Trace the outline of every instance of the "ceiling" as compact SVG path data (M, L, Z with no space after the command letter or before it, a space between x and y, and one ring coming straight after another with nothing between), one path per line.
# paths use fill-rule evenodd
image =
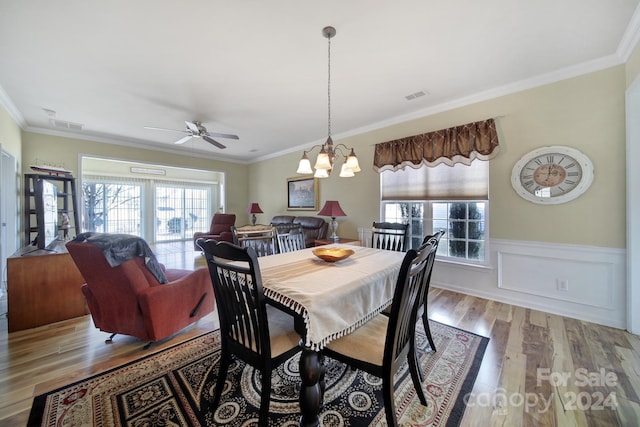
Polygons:
M331 126L334 140L365 130L370 130L484 99L624 63L640 38L640 0L545 0L518 2L511 0L464 1L408 0L397 2L370 0L303 2L298 0L244 1L196 0L179 2L166 0L115 0L97 3L80 0L0 0L0 102L24 130L243 162L249 162L323 143L327 135L327 100L328 42L321 34L323 26L332 25L338 32L331 42ZM210 132L237 134L240 140L217 139L228 147L223 151L195 137L183 145L173 145L183 134L143 128L147 126L184 130L186 121L201 121ZM406 99L422 91L424 96Z

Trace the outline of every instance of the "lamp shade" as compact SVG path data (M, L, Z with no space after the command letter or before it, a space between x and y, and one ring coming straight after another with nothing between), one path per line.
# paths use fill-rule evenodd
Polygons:
M314 177L317 178L328 178L329 176L328 171L324 169L317 169L314 174Z
M332 218L342 216L346 216L345 212L341 208L338 201L326 201L322 209L318 213L318 215L323 216L328 216Z
M359 166L358 158L355 154L353 147L346 161L347 166L354 172L360 172L361 170Z
M308 157L305 153L299 163L298 169L295 173L302 174L312 174L313 172L310 161Z
M258 203L250 203L249 207L247 209L246 213L253 213L251 214L259 213L263 213Z
M324 148L323 148L319 154L318 154L314 168L317 170L320 169L328 170L332 168L332 166L330 160L329 155Z
M341 171L339 175L341 177L352 177L355 175L353 170L350 169L346 163L343 163L341 169Z

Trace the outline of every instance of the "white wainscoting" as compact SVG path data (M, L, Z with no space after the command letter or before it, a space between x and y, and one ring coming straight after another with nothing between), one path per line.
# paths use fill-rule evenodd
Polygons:
M497 239L491 239L489 265L485 267L466 265L437 260L432 277L432 286L493 300L623 329L626 329L626 253L624 249ZM365 242L370 229L359 229L360 239ZM566 290L561 290L561 285L566 283Z
M626 255L624 249L494 239L490 241L490 266L486 268L466 266L443 262L437 262L432 278L432 286L439 287L489 299L624 329L626 325ZM567 285L565 290L561 290L563 282Z

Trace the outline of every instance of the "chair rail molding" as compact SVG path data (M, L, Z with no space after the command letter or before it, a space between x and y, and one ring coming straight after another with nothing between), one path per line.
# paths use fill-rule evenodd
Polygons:
M626 253L624 249L538 242L490 239L490 268L480 268L448 262L436 262L433 272L432 286L502 302L622 329L626 329Z

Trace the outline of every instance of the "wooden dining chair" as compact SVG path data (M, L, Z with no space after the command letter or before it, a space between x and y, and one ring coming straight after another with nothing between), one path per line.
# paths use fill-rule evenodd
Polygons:
M234 244L243 247L252 247L256 252L257 256L265 256L277 253L276 236L275 229L273 226L261 225L248 225L241 227L231 227Z
M416 305L416 322L422 318L424 332L432 352L436 352L436 347L431 333L428 315L428 295L433 268L435 264L435 260L440 239L445 232L442 230L432 235L425 236L422 243L422 247L429 245L431 246L430 252L427 259L426 272L424 282L421 288ZM418 369L419 378L421 383L424 382L424 377L419 365L420 356L416 345L415 336L411 343L411 357Z
M268 419L273 368L286 361L300 350L299 344L300 336L294 331L294 320L292 316L274 307L267 304L263 291L261 275L256 253L253 247L244 248L225 242L200 239L197 244L203 249L213 284L220 324L221 346L221 357L213 399L210 404L203 395L201 407L217 408L220 402L232 354L262 372L261 399L258 425L266 427Z
M372 228L371 247L381 249L393 250L401 252L407 250L407 244L408 224L385 222L373 222Z
M291 252L303 249L306 247L305 238L302 226L299 224L283 224L285 225L275 226L279 253Z
M441 237L446 233L443 229L431 235L427 235L423 240L423 245L429 243L433 246L433 255L430 260L430 264L428 268L429 273L426 279L426 283L419 298L417 310L417 319L422 318L425 333L431 349L434 353L436 349L432 336L429 325L427 308L429 285L430 287L431 276L434 264L436 254Z
M411 347L415 335L417 302L426 279L429 256L432 251L432 244L425 244L419 250L411 249L406 253L401 266L395 288L390 317L380 314L351 333L328 343L322 351L324 355L381 378L383 383L383 396L386 418L388 426L397 426L394 398L394 376L403 363L407 362L412 380L421 404L426 407L427 403L418 372L418 367Z

